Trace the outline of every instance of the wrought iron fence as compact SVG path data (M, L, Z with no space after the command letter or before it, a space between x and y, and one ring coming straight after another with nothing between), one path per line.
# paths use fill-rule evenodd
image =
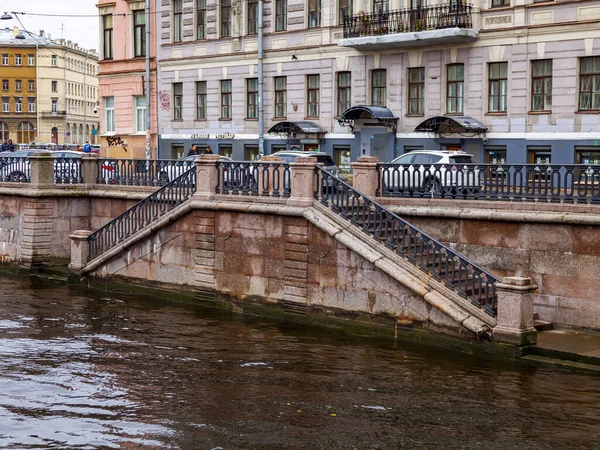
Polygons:
M424 7L389 11L366 14L362 13L343 17L343 38L384 35L451 28L472 28L471 12L473 7L469 4L457 2L459 3L428 6Z
M284 162L269 162L253 161L249 162L217 161L218 181L217 179L216 193L248 196L289 197L291 192L291 173L289 164Z
M0 157L0 181L6 182L30 183L30 163L27 157L17 157L7 156L5 157Z
M89 255L90 261L116 246L135 233L145 229L167 213L191 198L196 190L196 168L191 168L132 207L99 229L88 237Z
M495 164L403 165L386 163L378 165L379 174L376 195L383 197L406 197L484 200L500 200L577 203L600 203L600 166L588 165L549 165L543 164L499 165Z
M181 175L194 166L194 160L156 160L134 159L100 159L97 161L98 169L98 175L97 180L98 184L105 184L135 186L163 186Z
M316 179L315 198L335 213L348 220L363 231L384 244L393 251L456 292L472 304L479 308L483 307L486 313L496 317L497 307L497 299L495 285L500 280L441 243L412 226L401 218L341 180L333 176L319 167L316 167Z
M81 158L55 158L54 164L55 184L78 184L83 183L81 168Z

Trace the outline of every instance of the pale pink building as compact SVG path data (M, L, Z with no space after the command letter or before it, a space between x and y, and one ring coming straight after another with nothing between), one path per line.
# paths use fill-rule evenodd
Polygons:
M150 25L150 41L155 42L155 25L153 19L147 25L145 14L145 1L119 0L99 0L97 5L99 13L100 28L99 94L100 132L101 154L115 158L144 159L146 155L146 123L145 119L146 109L145 75L146 59L146 26ZM149 58L150 62L151 100L149 105L151 113L151 142L152 156L155 156L157 138L156 92L156 68L155 45L151 45ZM153 17L156 2L152 0L150 12Z

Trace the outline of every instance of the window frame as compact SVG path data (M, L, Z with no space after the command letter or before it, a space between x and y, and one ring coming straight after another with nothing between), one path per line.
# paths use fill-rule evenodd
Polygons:
M337 108L337 117L340 117L344 111L351 107L352 99L351 95L352 81L352 73L349 71L341 71L337 73L336 79L337 89L336 91L337 95L337 100L336 104ZM343 80L344 76L348 76L348 80Z
M10 98L8 97L2 97L2 112L5 113L9 113L10 111Z
M28 54L28 66L34 66L35 64L35 55L33 54Z
M274 78L274 118L281 119L287 117L287 76L278 76ZM283 82L283 87L279 86L278 88L278 80ZM280 107L282 114L278 116L278 107Z
M353 13L353 0L339 0L338 5L338 25L343 25L344 15L348 18L352 17Z
M106 132L109 133L115 133L115 124L114 115L115 111L114 106L114 96L104 97L105 124ZM109 106L109 101L113 104Z
M491 0L491 8L495 8L510 7L510 0Z
M5 92L10 90L10 83L8 79L3 79L2 82L2 90Z
M35 80L28 80L28 92L35 92Z
M206 18L207 20L206 9L206 0L196 0L196 7L195 18L196 22L195 26L196 38L198 40L207 40L206 31L207 25Z
M488 65L488 113L507 113L508 93L508 62L490 62ZM500 74L502 67L506 67L506 75L499 75L496 77L492 77L493 67L498 66L498 70ZM497 103L498 107L497 110L492 109L492 102L493 98L497 98ZM492 88L496 82L498 89L496 94L492 94ZM504 97L504 108L502 109L501 101ZM501 87L504 82L504 94L503 96Z
M178 82L176 83L172 83L173 103L173 120L178 121L183 120L183 82Z
M307 74L306 77L306 94L307 108L306 110L307 118L318 118L320 114L320 74ZM316 87L311 87L311 80L316 80ZM314 96L311 100L311 93ZM311 106L314 109L311 112Z
M35 98L29 98L28 96L28 112L30 113L34 113L36 112L35 105L36 103Z
M8 66L9 64L9 54L2 54L2 66Z
M317 28L321 27L322 11L322 5L321 0L307 0L308 5L308 28Z
M15 66L22 66L22 54L15 54L14 57Z
M247 35L253 35L257 34L258 26L258 0L248 0L247 5Z
M386 69L373 69L371 72L371 104L374 106L386 107L387 89L387 73ZM381 81L379 75L383 74L383 84L375 84L375 79L378 79L378 83ZM376 100L377 96L381 98L383 102Z
M172 32L172 43L178 43L183 41L183 0L172 0L172 20L171 24Z
M600 56L591 56L589 57L583 57L579 58L578 102L578 111L600 111L600 106L594 109L594 97L598 99L598 103L600 103L600 90L594 90L594 81L595 77L600 77L600 69L597 71L594 70L594 65L595 59L600 67ZM584 67L583 62L587 59L591 59L592 70L588 73L583 73ZM590 96L589 101L589 107L587 108L582 107L582 95L586 94ZM583 82L584 78L589 78L589 89L583 91Z
M51 55L51 66L56 67L57 65L57 55Z
M220 120L232 120L232 79L226 79L224 80L220 80Z
M287 31L287 0L275 0L275 7L276 11L275 18L275 32L280 32Z
M15 91L18 92L22 92L22 80L18 79L19 80L15 80Z
M103 52L103 60L112 60L114 56L113 39L113 32L114 28L113 17L112 13L110 14L106 14L102 16L102 24L103 40L102 44ZM110 22L109 27L107 24L110 17Z
M258 78L246 78L246 119L258 119ZM255 83L255 85L253 86L250 85Z
M15 113L21 113L23 112L22 107L22 97L15 97Z
M146 132L146 96L134 96L134 100L135 120L135 127L136 133ZM140 99L143 100L143 106L140 106L138 103Z
M531 61L531 112L550 112L552 109L552 85L553 59L542 59L540 60L535 60ZM541 75L535 75L535 64L544 64L544 73ZM541 96L541 108L535 109L535 98ZM541 82L542 93L536 93L536 81ZM549 61L549 74L545 72L546 66ZM549 103L546 97L549 96ZM549 88L549 92L545 92ZM547 84L549 79L549 86Z
M464 114L464 64L460 63L447 64L446 79L446 110L447 114L456 114L460 115ZM461 79L451 79L451 75L450 73L453 68L458 68L462 67L462 75ZM452 112L451 103L452 98L455 100L455 110ZM454 91L455 95L451 95L451 87L454 86Z
M231 0L220 0L220 6L219 10L220 14L220 38L228 38L232 36L232 4Z
M133 26L133 36L134 42L133 44L134 58L142 57L146 57L146 23L145 10L132 10ZM138 23L138 18L142 17L144 23Z
M195 85L196 101L196 120L207 120L207 81L196 81ZM202 115L200 112L202 108ZM202 85L204 87L201 89Z
M373 0L373 13L376 14L381 14L389 12L389 0Z
M408 106L407 111L409 116L420 116L424 115L425 95L425 68L423 67L408 68ZM413 81L412 74L417 73L417 70L420 75L418 81Z

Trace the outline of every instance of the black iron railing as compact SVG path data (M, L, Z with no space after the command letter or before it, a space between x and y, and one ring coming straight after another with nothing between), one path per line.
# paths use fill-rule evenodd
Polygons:
M30 183L30 163L27 157L13 157L9 156L7 157L0 157L0 181L6 182Z
M467 164L401 165L385 163L378 165L379 174L376 195L383 197L409 197L486 200L540 201L563 203L600 203L600 166L588 165L553 165L537 164L515 165L479 164Z
M134 159L99 159L97 162L98 172L97 180L98 184L108 184L134 186L163 186L181 175L194 166L194 160L156 160Z
M428 6L420 8L396 10L386 12L365 14L361 13L343 18L343 38L384 35L451 28L472 28L472 22L471 15L472 5L463 3Z
M289 197L291 192L291 173L289 164L284 162L273 162L251 161L245 162L217 161L218 179L215 193L248 196Z
M441 243L417 229L384 207L358 191L351 186L316 166L316 179L315 198L331 210L352 223L422 270L441 282L477 307L482 308L491 316L496 316L497 308L497 298L494 284L500 280Z
M145 229L167 213L191 198L196 190L196 167L190 169L153 193L108 223L88 237L89 253L89 260L93 259L116 246L135 233Z
M55 183L60 184L78 184L83 183L81 168L81 158L56 158L54 162Z

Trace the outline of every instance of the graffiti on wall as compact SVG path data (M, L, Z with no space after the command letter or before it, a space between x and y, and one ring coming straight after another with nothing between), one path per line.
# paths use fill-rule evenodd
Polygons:
M170 112L170 96L168 91L161 91L160 94L160 106L162 111Z
M107 142L109 147L114 146L121 146L126 152L127 150L127 146L128 146L126 142L118 136L108 136L107 138Z

